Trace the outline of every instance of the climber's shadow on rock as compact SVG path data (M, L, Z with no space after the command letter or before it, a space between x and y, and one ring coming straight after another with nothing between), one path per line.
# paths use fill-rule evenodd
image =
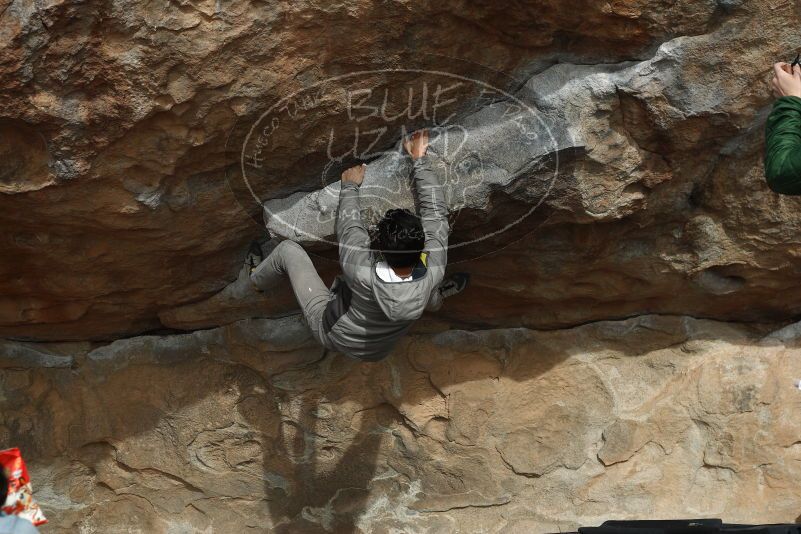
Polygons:
M118 341L76 357L74 368L9 370L6 384L28 384L0 405L8 440L22 447L31 462L62 473L59 492L77 500L74 508L47 509L53 523L67 531L88 527L107 532L123 513L128 527L158 533L174 522L222 532L237 528L284 532L368 532L398 521L415 530L448 531L445 517L434 512L505 504L519 489L511 486L562 468L574 469L587 460L587 452L616 418L610 389L598 370L617 358L613 372L643 372L631 360L652 352L664 352L645 373L656 388L681 377L667 348L686 344L690 354L710 339L745 346L758 344L759 334L738 326L678 317L643 316L625 321L589 324L574 330L547 332L513 329L482 331L447 330L433 335L410 334L388 358L378 363L356 362L336 353L321 356L298 317L272 321L244 321L227 327L185 335L147 336ZM594 365L579 364L592 351L606 355ZM622 376L623 387L635 387L640 377ZM788 344L790 329L771 342ZM572 357L575 365L560 365Z
M364 511L370 494L369 484L376 474L375 470L383 434L378 428L391 427L398 415L384 406L361 408L353 404L354 409L341 409L350 403L349 387L342 387L353 368L338 355L327 355L323 360L281 373L272 379L272 397L280 408L281 417L274 440L263 447L265 491L270 519L276 533L359 532L357 522Z

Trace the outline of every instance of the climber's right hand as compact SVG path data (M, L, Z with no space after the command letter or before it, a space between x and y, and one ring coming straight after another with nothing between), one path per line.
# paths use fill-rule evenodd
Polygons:
M365 164L361 164L350 168L344 171L341 176L341 181L343 185L347 183L353 183L359 186L362 184L364 178L366 166Z
M424 155L425 155L429 142L429 136L427 128L415 132L404 140L404 146L406 150L414 160L418 159Z
M778 97L789 96L795 96L801 98L801 65L796 68L792 68L789 63L782 62L774 64L774 75L772 82L774 90L774 94Z

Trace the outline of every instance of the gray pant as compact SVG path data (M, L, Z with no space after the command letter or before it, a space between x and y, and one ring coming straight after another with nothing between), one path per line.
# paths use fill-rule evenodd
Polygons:
M274 288L280 284L284 276L288 274L294 294L315 339L324 347L332 349L323 327L323 315L331 293L319 276L307 253L298 243L290 240L284 240L255 268L250 277L254 285L263 290ZM426 308L427 311L437 311L441 306L444 299L436 288L432 293Z
M330 290L325 285L319 276L309 256L299 244L290 240L283 240L276 247L254 270L250 276L252 283L260 289L265 290L276 287L283 281L283 276L288 275L293 291L307 323L311 330L314 337L320 344L328 349L332 348L323 329L323 315L330 296Z

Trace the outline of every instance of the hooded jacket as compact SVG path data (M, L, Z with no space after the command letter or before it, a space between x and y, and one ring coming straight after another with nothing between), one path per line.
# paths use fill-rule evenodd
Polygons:
M767 120L766 129L766 148L764 165L767 184L775 192L788 195L801 195L801 98L790 96L777 99Z
M418 197L419 211L425 236L424 250L409 281L395 282L384 282L376 273L375 265L378 259L371 251L369 235L361 219L358 184L343 183L340 192L336 228L339 245L339 257L343 273L332 286L332 298L324 312L323 325L332 348L358 359L376 361L388 356L396 343L422 314L432 293L443 279L447 261L448 215L443 189L433 168L434 162L430 154L414 160L413 178Z

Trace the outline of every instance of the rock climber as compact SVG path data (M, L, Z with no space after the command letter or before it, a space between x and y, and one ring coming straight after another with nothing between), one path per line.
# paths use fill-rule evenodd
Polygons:
M782 62L774 64L774 76L772 81L775 95L778 97L768 118L766 129L765 173L768 186L775 192L787 195L801 195L801 66L797 59L791 63Z
M360 360L375 361L383 359L426 309L436 311L442 304L443 299L463 291L469 282L468 273L457 273L445 278L449 229L447 207L442 186L434 169L434 155L427 153L429 139L428 130L420 130L404 140L404 148L413 161L413 178L418 198L420 216L403 209L389 209L377 225L377 237L373 241L361 219L359 192L365 173L365 164L347 169L342 175L336 226L342 275L337 277L330 290L325 286L304 249L295 241L283 240L262 261L260 246L252 246L246 260L250 281L261 291L276 287L286 274L314 338L327 349L341 352Z

